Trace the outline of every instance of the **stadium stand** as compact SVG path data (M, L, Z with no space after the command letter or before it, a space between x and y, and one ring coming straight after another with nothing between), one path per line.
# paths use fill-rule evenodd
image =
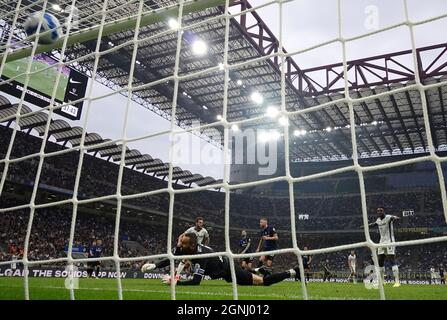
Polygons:
M331 187L318 192L318 182L295 197L296 215L308 218L298 219L296 224L300 237L300 243L314 249L341 243L360 241L363 232L358 228L362 224L359 196L355 191L357 186L347 187L343 190L335 189L347 177L331 179ZM439 190L425 186L411 190L397 189L382 182L375 185L373 181L380 181L379 177L373 177L368 185L367 202L371 211L378 206L384 206L397 215L404 209L414 210L414 215L403 218L398 230L398 235L401 240L414 238L415 234L421 237L437 232L446 232L442 212ZM123 257L166 253L166 225L169 200L167 193L125 201L120 227L119 255ZM261 216L269 216L271 224L278 228L280 236L280 247L290 247L290 211L288 197L273 187L270 194L232 194L230 207L231 223L231 238L233 249L237 253L237 243L240 229L247 228L253 239L257 239L258 221ZM41 260L63 257L68 243L72 211L71 206L57 207L36 210L30 242L29 260ZM211 235L211 243L216 250L223 250L224 194L216 191L204 191L176 197L174 210L175 226L174 234L179 234L192 224L196 216L204 216ZM79 207L73 247L80 248L78 257L82 257L92 239L102 239L104 244L104 255L112 255L116 203L113 199ZM45 160L36 203L46 203L71 197L76 172L71 169L77 166L78 152L71 152L55 157L49 157ZM85 155L78 197L85 198L114 194L119 167L112 161L105 161L92 155ZM20 205L28 202L36 172L37 158L10 164L5 191L0 207L4 208ZM21 254L29 212L22 209L0 215L0 259L4 261ZM445 244L438 243L431 246L414 246L402 248L398 257L401 268L407 272L426 272L431 266L443 264L447 260ZM161 179L125 167L122 188L123 194L132 194L165 188L167 183ZM21 157L39 151L41 138L18 131L11 158ZM315 271L323 259L328 259L335 270L345 270L347 252L316 255L314 262ZM0 125L0 156L4 157L12 129ZM364 249L358 251L360 265L368 264L371 258L368 250ZM280 255L277 259L279 268L296 258L292 255ZM50 142L46 144L49 150L61 150L66 147ZM131 262L123 267L138 268L140 262ZM186 188L182 184L175 188ZM319 183L328 185L326 180ZM381 187L381 193L376 192Z

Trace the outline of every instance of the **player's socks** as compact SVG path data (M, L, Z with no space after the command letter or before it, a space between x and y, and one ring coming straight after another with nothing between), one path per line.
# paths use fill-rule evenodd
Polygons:
M266 275L263 279L263 282L264 286L269 286L276 283L280 282L286 279L292 277L293 279L296 275L296 271L293 269L288 270L290 271L279 273L274 274L270 274Z
M290 275L291 277L295 277L297 279L301 281L301 276L299 266L294 267L293 269L289 270Z
M397 265L394 265L392 268L393 273L395 281L395 285L400 283L399 278L399 269Z
M296 275L299 275L299 269L298 272L294 269L289 269L287 272L289 273L290 277L294 278L298 276Z

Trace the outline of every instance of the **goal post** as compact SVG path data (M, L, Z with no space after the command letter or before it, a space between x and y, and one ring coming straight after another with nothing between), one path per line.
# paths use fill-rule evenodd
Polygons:
M208 189L210 185L219 186L224 204L216 215L224 221L220 227L224 228L225 241L218 244L223 247L222 251L200 255L200 258L224 256L228 257L233 299L239 298L235 267L236 259L248 257L259 258L266 252L253 252L249 254L237 254L232 249L230 207L237 190L282 182L287 185L286 195L289 208L287 215L290 222L291 246L273 250L271 254L290 254L295 256L300 272L301 283L294 288L306 300L312 298L305 280L303 256L325 254L346 250L363 248L371 254L374 271L379 274L379 259L377 251L385 245L373 241L370 235L365 173L426 161L434 163L440 190L443 214L447 223L447 204L444 175L441 165L447 162L447 158L436 154L426 92L430 89L439 89L447 83L445 78L433 84L426 84L421 82L414 38L413 26L433 21L433 16L417 23L411 21L408 15L407 1L403 0L405 19L402 25L409 28L414 64L414 81L406 88L389 86L389 91L374 92L369 96L352 96L350 76L352 70L347 61L346 46L351 41L379 34L390 27L375 30L353 38L344 38L343 27L342 0L336 0L338 32L333 40L291 52L285 52L286 28L284 16L285 6L295 0L270 0L258 6L250 6L245 14L271 7L277 11L279 26L278 39L260 21L258 15L250 16L251 21L241 18L245 26L231 24L244 13L230 13L230 6L239 1L233 0L197 0L187 1L179 0L176 4L149 11L144 10L144 0L134 0L140 10L131 16L63 35L60 39L49 45L36 44L15 50L10 42L3 47L7 50L0 55L0 70L6 70L6 64L30 57L25 68L20 64L7 71L26 77L23 84L26 89L31 82L31 74L41 72L33 70L33 59L36 55L62 49L59 59L46 68L58 67L57 80L45 84L51 88L49 113L35 112L25 106L25 92L16 103L8 103L6 98L0 96L0 125L11 131L11 137L6 139L7 148L0 149L5 154L0 157L0 201L12 166L31 162L38 163L36 173L30 172L31 197L28 203L18 205L13 202L5 206L0 206L0 215L19 210L29 210L29 218L26 230L24 259L13 262L22 264L26 270L40 263L66 263L69 270L74 271L76 263L111 261L116 269L118 299L123 299L123 287L121 281L121 264L152 259L169 259L173 278L175 261L197 258L197 254L177 256L172 253L172 244L177 238L174 229L175 202L184 194L195 194ZM333 245L319 249L305 250L298 240L297 225L305 222L298 219L299 200L294 185L351 172L359 186L360 206L363 231L361 241L340 245ZM363 129L364 124L355 112L355 104L365 104L369 101L378 101L395 93L402 93L412 89L421 97L421 110L427 142L427 153L424 157L382 163L368 167L362 166L358 150L362 142L356 130ZM71 79L62 72L63 67L69 68L70 61L61 61L72 45L97 40L96 51L99 47L100 37L112 35L124 31L131 31L124 42L129 47L119 52L113 45L107 52L118 55L109 59L98 52L89 60L88 70L91 74L91 80L83 98L87 104L85 118L69 128L51 119L56 98L59 81L70 83ZM162 209L168 211L157 214L167 220L167 243L163 253L125 257L120 257L120 225L126 202L138 198L160 196L169 204ZM277 139L281 141L284 154L281 165L284 169L279 176L268 175L264 178L234 183L230 182L232 138L245 124L249 129L264 130L271 129L271 136L264 131L253 139L255 145L260 141L269 146L269 154L276 156ZM304 75L302 70L292 70L293 65L288 63L296 56L310 53L315 49L323 48L329 43L341 44L342 49L343 69L337 73L334 82L341 81L344 89L337 91L334 99L326 92L323 99L294 86L296 78ZM340 146L352 152L343 167L310 174L298 177L292 175L292 146L298 145L295 150L302 151L300 141L293 138L314 134L319 136L307 144L316 147L322 141L329 141L327 150L323 147L315 153L338 151L336 143L330 144L341 136L329 137L330 133L342 128L332 124L328 127L325 123L313 123L311 113L324 110L329 118L331 113L344 118L343 128L345 141ZM101 201L114 202L115 220L111 253L107 256L92 258L73 258L74 242L77 225L76 215L80 207L98 202L97 211L104 207ZM201 133L214 128L220 138L223 134L223 141L218 141L223 149L223 179L219 180L185 171L176 166L177 136L197 131ZM29 243L32 236L36 212L41 209L49 210L57 206L72 206L69 242L64 257L41 260L28 260ZM76 154L70 177L74 182L65 199L46 203L35 203L41 185L46 185L49 179L43 179L46 159L71 153ZM192 41L198 38L184 23L168 32L178 36L173 39L162 38L148 44L138 39L141 28L172 19L183 19L185 16L218 6L220 11L210 13L219 23L201 28L207 21L203 20L198 22L197 35L211 34L209 46L216 46L206 54L207 44ZM95 133L89 126L93 111L93 104L107 103L114 94L123 94L122 100L116 99L124 111L119 115L123 122L112 129L119 132L113 140ZM168 113L169 128L156 131L139 131L138 136L129 136L131 106L135 100L146 106L160 105L160 112ZM87 195L81 192L81 176L87 153L98 155L119 166L112 184L105 175L95 172L88 174L90 181L100 181L113 191L99 195L87 188L93 194ZM130 150L129 145L163 135L169 136L165 145L157 144L155 149L168 149L168 157L162 161L151 156L149 151ZM123 188L130 181L125 179L125 168L160 179L157 189L142 190L143 186L139 185ZM13 155L18 140L29 134L34 128L43 139L39 150L24 152L18 156ZM428 238L394 242L395 247L435 243L447 241L447 235ZM182 121L198 118L207 122L184 125L177 117L181 114L185 115ZM70 299L75 299L77 283L72 277L69 282ZM386 299L382 278L378 277L378 298ZM25 299L29 298L28 274L24 274ZM46 148L52 136L61 149ZM170 291L171 299L176 299L176 285L171 281ZM84 51L80 50L81 59L94 49L92 45ZM62 169L58 170L54 163L47 163L48 167L55 166L54 172L70 175ZM49 78L32 80L36 88ZM106 120L114 115L108 108L102 117ZM101 69L108 71L123 67L114 74L101 73ZM152 65L143 59L145 54L156 62ZM102 91L96 94L94 85L103 85ZM247 109L249 104L254 104L253 117ZM265 28L253 36L252 28ZM152 47L167 45L156 52L151 51ZM335 70L327 67L327 81L331 80L329 74ZM180 189L173 187L179 180L184 184ZM212 97L208 99L213 86L218 86ZM404 67L400 74L408 74L409 67ZM158 29L153 37L166 34ZM262 90L270 98L263 102ZM348 111L344 114L339 110L340 104ZM0 267L14 261L0 261ZM105 22L105 4L101 13ZM191 187L192 182L199 182L195 188ZM267 72L259 75L255 69ZM10 80L0 80L0 86ZM148 125L133 119L138 125ZM49 73L41 76L50 77L55 76ZM307 105L307 97L314 102ZM27 131L22 135L15 135L20 131ZM272 41L268 46L262 41ZM246 36L246 42L238 41ZM275 109L269 115L268 108ZM188 210L193 211L194 207L189 205ZM158 202L147 205L159 206ZM276 144L267 144L274 139ZM389 122L389 130L394 129ZM49 190L58 189L54 185ZM374 138L368 137L375 144ZM188 150L192 153L198 150ZM78 3L74 0L70 4Z
M172 6L166 7L141 13L140 23L140 27L142 27L164 21L169 17L177 19L179 14L179 9L177 4ZM102 27L102 36L107 36L118 32L122 32L130 30L134 30L139 16L138 14L133 16L124 18L113 22L105 23ZM183 3L183 15L185 15L207 9L213 7L225 5L225 0L191 0ZM97 39L102 26L96 26L86 30L82 30L69 34L67 42L67 46L88 41ZM15 50L10 53L0 55L0 60L3 60L5 55L7 56L5 62L9 62L28 57L31 55L32 47L25 47ZM64 36L51 44L38 44L35 50L35 54L50 52L54 50L62 48L64 41ZM231 2L236 0L231 0Z

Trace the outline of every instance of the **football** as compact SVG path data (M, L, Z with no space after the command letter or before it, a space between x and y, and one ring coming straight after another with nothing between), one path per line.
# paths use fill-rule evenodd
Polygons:
M24 28L28 36L35 35L38 29L39 23L43 14L43 19L40 31L38 42L41 44L49 44L53 43L59 39L60 35L59 29L60 25L58 19L53 15L49 13L35 12L28 17L24 24Z

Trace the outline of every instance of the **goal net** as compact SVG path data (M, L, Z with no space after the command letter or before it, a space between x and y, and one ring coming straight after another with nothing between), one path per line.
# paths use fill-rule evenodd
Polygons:
M386 247L372 238L369 224L377 219L370 212L366 175L420 163L429 163L440 195L439 204L443 225L447 220L447 206L443 166L446 141L444 107L447 46L436 40L420 49L418 38L424 26L441 23L447 14L411 17L413 2L405 0L391 4L399 12L398 19L382 26L378 21L380 11L376 5L363 7L361 29L356 29L350 1L331 1L331 8L313 26L315 33L299 33L300 24L289 15L298 1L240 1L224 0L178 1L171 0L33 1L11 1L0 9L0 112L1 136L0 165L0 222L14 221L23 252L4 254L0 267L15 264L23 267L24 299L30 299L29 278L34 267L45 265L61 265L69 271L91 262L109 263L116 276L118 298L123 299L122 266L168 258L170 262L170 276L174 277L176 263L184 259L194 259L195 255L175 256L173 251L178 235L195 222L192 216L182 217L179 212L191 212L202 207L203 216L216 216L213 230L222 234L222 248L199 258L225 256L229 258L232 283L232 298L238 299L235 266L242 257L259 258L266 252L239 253L232 244L242 228L257 229L257 225L237 224L251 208L240 209L239 215L232 215L232 203L242 203L245 191L281 183L285 185L282 201L288 229L283 232L291 237L288 246L271 251L274 255L289 254L295 255L302 279L306 278L302 256L313 256L366 248L371 256L374 270L379 275L378 249ZM312 208L312 196L300 203L300 186L345 174L354 174L359 198L358 217L362 241L305 250L298 231L307 218L302 209L306 202ZM90 235L79 221L81 212L110 212L114 224L107 239L110 250L99 256L87 257L78 240L81 232ZM147 208L148 223L165 232L160 251L150 249L146 255L123 247L123 237L132 238L143 206ZM63 255L39 255L35 247L40 229L53 233L51 247L65 243ZM395 56L380 55L373 44L390 33L405 39ZM396 248L444 242L447 238L443 234L392 243ZM324 166L297 176L296 169L302 163L328 163L332 161L343 164L336 167ZM42 14L27 34L25 27L33 13L50 13L59 25L49 23ZM148 122L140 119L135 105L141 106L160 116ZM320 36L318 29L326 17L333 20L330 35ZM310 298L306 282L302 281L296 292L304 299ZM378 297L386 299L382 278L378 277ZM145 185L136 174L153 176L153 184ZM300 6L295 18L305 20L307 6ZM262 209L262 199L253 198L247 205ZM208 145L206 149L194 149L194 138ZM352 52L361 47L361 57L376 56L370 60L362 60ZM200 172L207 165L214 165L216 174ZM176 299L176 286L172 281L169 296ZM76 299L75 286L69 285L70 299ZM110 172L105 163L115 163L116 171ZM319 61L301 68L300 61ZM57 29L58 37L43 43ZM166 127L159 126L157 119L170 122ZM56 235L65 228L65 240ZM143 245L152 249L157 246L148 241ZM192 167L196 151L202 153ZM218 189L211 197L205 191ZM161 142L147 143L162 137Z

